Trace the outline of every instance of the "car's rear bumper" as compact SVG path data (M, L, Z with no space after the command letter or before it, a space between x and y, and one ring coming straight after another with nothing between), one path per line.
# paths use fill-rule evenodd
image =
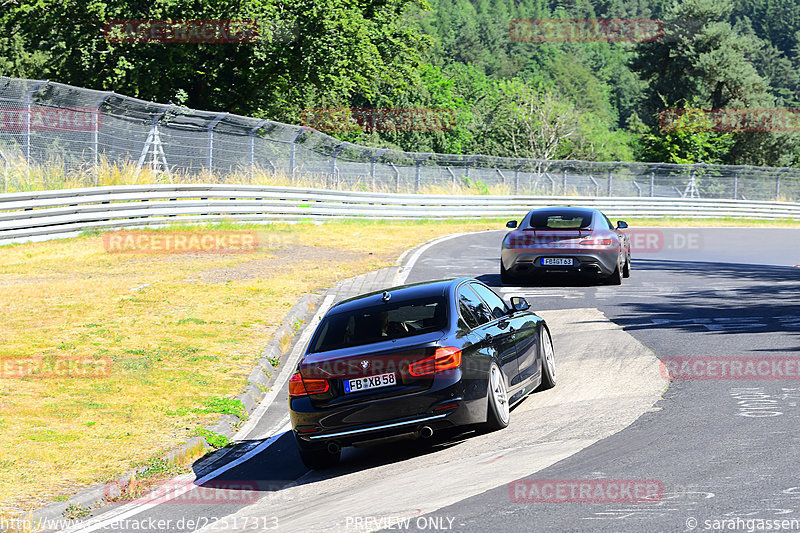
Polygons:
M517 276L532 275L546 273L581 273L608 276L614 272L618 265L619 254L617 250L568 250L560 249L556 250L538 249L534 250L526 249L504 249L501 253L501 259L504 268L509 274ZM542 265L542 258L572 258L572 265Z
M465 386L464 382L447 380L447 383L437 383L429 390L419 393L388 398L351 405L316 408L308 397L290 398L290 418L297 437L308 444L334 441L343 446L400 436L412 436L427 426L434 430L486 421L485 385L482 396L475 393L481 390L480 386Z

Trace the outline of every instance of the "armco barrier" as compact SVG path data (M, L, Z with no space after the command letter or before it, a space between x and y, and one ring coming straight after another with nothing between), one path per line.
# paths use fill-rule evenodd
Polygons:
M594 207L602 210L610 217L667 217L785 219L800 219L800 203L711 199L565 196L429 195L378 193L268 186L210 184L117 186L0 194L0 241L6 242L67 235L86 230L229 220L244 222L296 221L305 219L320 220L335 218L389 219L494 218L519 218L532 208L553 205Z

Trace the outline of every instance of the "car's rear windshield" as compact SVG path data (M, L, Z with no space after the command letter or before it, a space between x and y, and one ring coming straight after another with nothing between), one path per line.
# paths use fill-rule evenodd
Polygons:
M327 316L320 325L308 351L314 353L364 345L393 339L413 336L444 329L447 322L446 304L443 297L404 301L395 303L391 302L376 306L360 308Z
M546 211L537 211L532 214L528 223L528 228L533 229L585 229L591 227L593 212L588 210L572 211L548 210Z

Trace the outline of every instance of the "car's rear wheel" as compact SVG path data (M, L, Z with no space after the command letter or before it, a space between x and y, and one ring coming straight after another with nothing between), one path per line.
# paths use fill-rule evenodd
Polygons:
M337 449L336 453L331 453L328 449L327 445L315 446L304 442L296 436L295 436L299 453L303 464L308 468L314 470L321 470L331 468L335 466L339 463L341 455L341 450Z
M498 365L492 361L489 371L489 383L488 400L487 421L482 428L488 431L492 431L504 428L508 426L510 418L510 414L507 391L505 384L505 379Z
M628 257L627 256L625 264L623 268L622 274L624 278L629 278L630 276L630 258Z
M547 328L543 326L540 330L540 343L542 359L542 379L537 391L546 390L552 388L556 385L556 371L554 355L554 351L550 334Z
M606 280L608 284L613 285L622 285L622 275L618 264L615 270Z
M514 280L512 276L504 267L504 266L501 260L500 265L500 278L502 284L512 284Z

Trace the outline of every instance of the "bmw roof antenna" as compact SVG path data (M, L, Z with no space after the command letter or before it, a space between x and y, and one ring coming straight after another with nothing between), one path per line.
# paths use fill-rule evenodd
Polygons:
M391 295L388 291L384 291L382 295L382 301L387 302L391 299Z

